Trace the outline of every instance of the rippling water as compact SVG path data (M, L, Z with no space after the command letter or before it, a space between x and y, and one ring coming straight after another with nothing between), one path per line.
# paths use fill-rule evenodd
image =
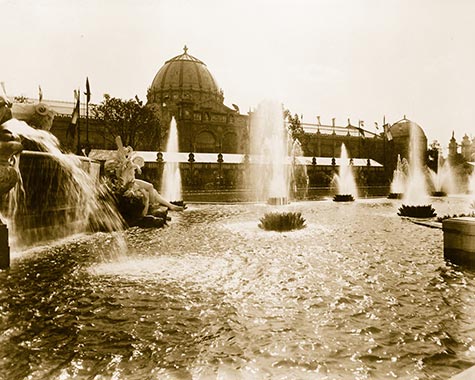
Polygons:
M10 271L0 271L0 379L391 379L445 379L475 363L475 272L444 262L443 255L442 231L417 225L396 215L398 202L384 200L360 201L354 203L314 202L297 203L277 209L303 212L308 228L295 232L281 233L261 231L257 226L260 216L272 209L265 205L191 205L187 211L174 215L170 226L164 229L131 229L126 232L127 255L117 254L116 240L109 233L84 236L21 253L13 262ZM433 203L439 214L467 212L470 199L450 199Z

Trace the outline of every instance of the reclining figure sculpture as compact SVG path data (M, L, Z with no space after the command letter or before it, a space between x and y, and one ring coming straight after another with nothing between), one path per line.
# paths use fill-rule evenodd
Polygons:
M171 203L161 196L151 183L134 177L136 173L141 173L141 169L144 165L144 159L137 155L130 146L124 147L121 140L120 136L117 136L116 143L118 148L113 158L105 162L104 167L106 175L114 184L115 190L123 198L134 200L140 199L143 207L140 216L145 217L149 215L158 215L163 217L163 209L159 210L162 206L165 210L180 211L184 210L184 207L178 206Z

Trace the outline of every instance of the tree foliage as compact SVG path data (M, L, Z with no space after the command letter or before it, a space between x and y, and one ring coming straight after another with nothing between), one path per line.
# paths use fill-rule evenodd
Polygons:
M105 129L113 140L116 136L120 136L124 145L133 147L136 150L157 150L160 144L162 136L162 129L158 113L154 105L145 105L137 96L133 99L125 100L118 98L112 97L108 94L104 94L104 99L100 104L94 107L92 111L97 118L103 121Z
M287 125L290 132L293 140L299 140L302 145L305 141L306 136L299 117L297 114L292 115L292 114L289 110L285 110L284 113L285 120L287 121Z

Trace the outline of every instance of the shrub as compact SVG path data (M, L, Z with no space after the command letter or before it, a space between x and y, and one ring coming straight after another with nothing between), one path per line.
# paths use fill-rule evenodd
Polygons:
M434 208L430 205L411 206L407 205L402 205L399 209L398 215L401 216L413 217L420 218L429 218L434 217L437 215L435 212Z
M300 212L291 212L277 213L272 212L270 213L266 213L260 220L258 227L265 230L276 231L280 232L293 230L298 229L302 229L306 227L305 220L302 216Z
M437 218L437 222L441 222L446 219L460 217L475 217L475 212L471 212L469 213L453 214L452 216L450 215L446 215Z
M349 194L337 194L333 196L333 201L338 202L350 202L354 201L354 199L353 195Z

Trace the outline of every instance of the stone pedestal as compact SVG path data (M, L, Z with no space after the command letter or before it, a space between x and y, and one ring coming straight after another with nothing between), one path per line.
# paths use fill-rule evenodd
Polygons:
M8 239L8 231L7 226L0 221L0 270L9 268L10 264L10 251Z
M475 265L475 218L471 217L460 217L456 218L451 218L443 221L444 247L444 257L457 264L466 264Z

